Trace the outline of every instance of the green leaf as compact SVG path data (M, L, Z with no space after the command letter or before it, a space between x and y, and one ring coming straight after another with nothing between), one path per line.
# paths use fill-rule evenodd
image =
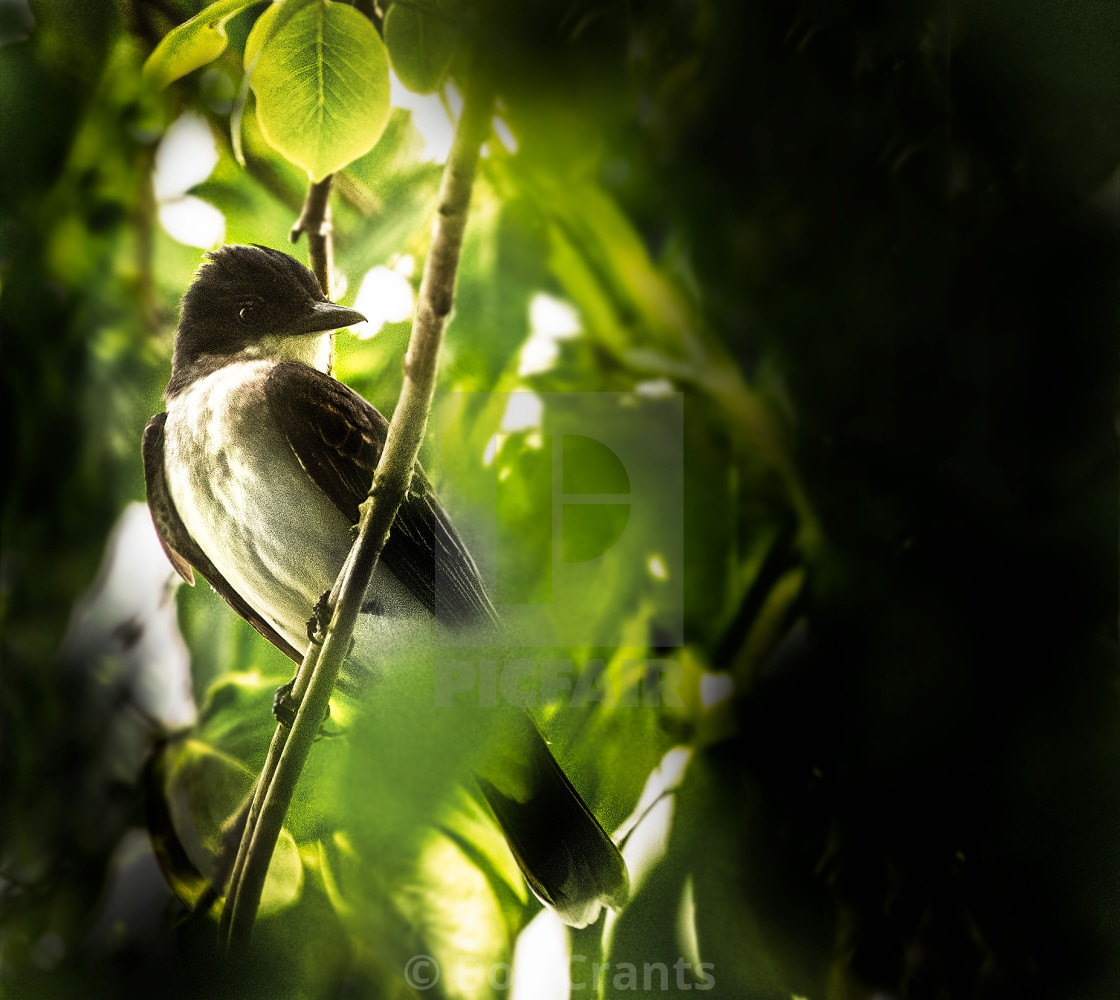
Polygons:
M195 16L172 30L165 36L146 61L142 71L145 81L160 90L195 69L216 59L226 48L228 40L225 28L226 22L238 13L262 0L219 0Z
M247 38L243 61L247 73L251 75L261 50L295 15L319 0L279 0L262 13Z
M385 41L393 68L401 82L410 90L422 94L431 93L440 86L450 66L459 43L459 32L457 26L439 10L423 8L405 3L396 3L389 9L384 22Z
M370 22L353 8L340 3L324 2L303 6L280 25L281 13L266 12L252 31L245 51L257 57L252 86L257 98L257 119L267 139L286 158L307 170L312 180L319 181L372 148L388 123L389 109L388 59L383 44ZM290 10L292 5L282 5L277 11Z

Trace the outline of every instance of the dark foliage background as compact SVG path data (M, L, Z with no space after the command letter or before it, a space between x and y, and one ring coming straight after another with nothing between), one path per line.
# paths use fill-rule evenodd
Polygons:
M784 498L708 381L685 385L686 642L737 679L733 736L698 747L670 849L697 858L698 933L723 958L718 996L1112 997L1120 978L1120 685L1117 672L1116 368L1120 261L1120 9L1105 0L889 4L674 1L511 5L491 54L527 156L569 163L582 136L601 187L639 233L646 252L690 290L712 339L790 428L791 454L808 506ZM145 184L163 119L137 94L106 93L105 69L130 33L146 51L191 4L32 2L30 31L18 5L3 6L0 93L3 152L0 262L3 369L3 879L6 933L0 980L61 996L81 984L96 996L138 986L108 949L73 948L51 973L28 979L34 940L50 925L77 936L102 887L105 861L125 826L144 822L143 799L132 785L88 784L84 764L105 733L83 719L84 688L57 682L56 655L73 604L94 577L107 534L125 501L143 497L137 443L165 379L176 289L142 235L155 210ZM761 664L744 666L759 609L790 569L806 571ZM718 560L762 523L778 540L738 594ZM192 963L189 936L150 943L139 985L189 990L188 980L161 981L162 962ZM656 876L621 947L639 956L658 936ZM730 507L712 508L708 493L734 469L751 485ZM261 169L277 211L293 219L301 191ZM612 373L625 365L599 351L581 363ZM32 843L43 850L35 866L16 864Z

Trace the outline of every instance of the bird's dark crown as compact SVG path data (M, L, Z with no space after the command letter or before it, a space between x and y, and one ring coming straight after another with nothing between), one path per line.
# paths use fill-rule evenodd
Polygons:
M286 253L259 245L228 245L207 253L183 299L167 396L173 396L202 373L199 369L242 352L268 337L279 338L311 332L306 327L307 317L317 304L328 301L313 272Z

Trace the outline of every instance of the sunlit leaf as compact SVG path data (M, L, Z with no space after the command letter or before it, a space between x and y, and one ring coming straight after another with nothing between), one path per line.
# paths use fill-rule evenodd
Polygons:
M261 50L293 17L304 9L319 2L319 0L281 0L267 8L254 25L247 39L243 60L247 73L251 74Z
M389 119L388 61L383 44L369 20L347 4L328 2L303 6L284 23L276 26L283 9L257 23L247 45L247 52L256 57L251 86L257 98L257 116L267 140L287 158L305 169L316 182L368 151L376 143Z
M258 4L262 0L219 0L195 16L172 30L162 39L145 63L143 71L145 80L157 88L162 88L190 72L216 59L225 49L228 43L226 24L231 18L248 7Z

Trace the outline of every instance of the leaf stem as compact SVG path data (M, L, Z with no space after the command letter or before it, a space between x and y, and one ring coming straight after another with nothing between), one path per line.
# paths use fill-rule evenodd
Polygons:
M455 281L480 147L489 127L493 96L488 86L468 86L465 102L441 184L437 218L423 276L405 364L404 382L369 494L362 505L358 537L334 587L337 596L322 645L312 644L298 673L292 694L300 703L290 731L279 725L254 794L220 925L221 942L229 950L248 944L274 848L310 748L323 720L340 669L350 647L352 633L362 601L407 490L426 429L444 330L452 309Z

